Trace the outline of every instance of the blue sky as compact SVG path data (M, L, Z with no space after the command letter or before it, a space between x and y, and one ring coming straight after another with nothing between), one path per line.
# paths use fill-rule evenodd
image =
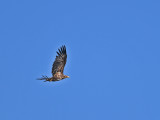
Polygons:
M160 120L160 86L160 46L160 18L159 14L160 10L160 2L155 0L136 0L132 1L122 0L105 1L107 0L83 0L79 1L71 0L44 0L29 0L25 1L17 0L0 1L0 55L0 73L1 77L0 92L1 97L0 120ZM35 80L43 75L51 76L51 68L56 55L56 50L62 45L66 45L67 49L68 57L64 73L71 78L56 82L46 82Z

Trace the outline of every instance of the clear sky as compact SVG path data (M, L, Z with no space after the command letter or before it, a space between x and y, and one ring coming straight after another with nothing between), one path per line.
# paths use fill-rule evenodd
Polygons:
M160 30L160 1L156 0L76 0L4 0L0 2L0 74L1 78L0 89L0 120L160 120ZM67 63L63 74L70 75L70 78L57 82L46 82L35 80L43 75L51 76L51 68L56 55L56 50L62 45L66 45L68 56Z

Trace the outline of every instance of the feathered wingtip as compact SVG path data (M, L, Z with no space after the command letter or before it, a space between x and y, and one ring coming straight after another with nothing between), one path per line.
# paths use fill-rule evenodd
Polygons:
M67 54L66 51L66 47L67 46L63 45L58 49L57 54L60 55L62 54L66 55Z
M50 81L51 81L51 78L46 77L48 76L43 76L42 74L42 77L37 79L38 80L46 80L43 82Z

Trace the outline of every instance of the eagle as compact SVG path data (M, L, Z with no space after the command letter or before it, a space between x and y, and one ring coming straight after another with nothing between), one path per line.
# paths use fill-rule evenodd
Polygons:
M67 60L67 56L66 47L67 46L63 45L58 49L57 54L57 55L54 62L53 61L52 70L51 74L52 72L52 77L48 78L50 77L44 76L43 76L37 80L46 80L43 82L50 81L48 82L55 81L59 81L66 78L69 78L69 76L63 74L64 68Z

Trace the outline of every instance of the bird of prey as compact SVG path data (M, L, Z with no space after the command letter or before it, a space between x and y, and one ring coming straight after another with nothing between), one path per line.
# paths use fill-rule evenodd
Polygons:
M67 60L67 56L66 49L65 45L64 45L60 47L57 52L57 55L52 67L52 77L50 77L50 78L46 76L42 76L42 78L37 79L39 80L45 80L45 82L48 81L59 81L66 78L69 78L69 76L63 74L64 68Z

